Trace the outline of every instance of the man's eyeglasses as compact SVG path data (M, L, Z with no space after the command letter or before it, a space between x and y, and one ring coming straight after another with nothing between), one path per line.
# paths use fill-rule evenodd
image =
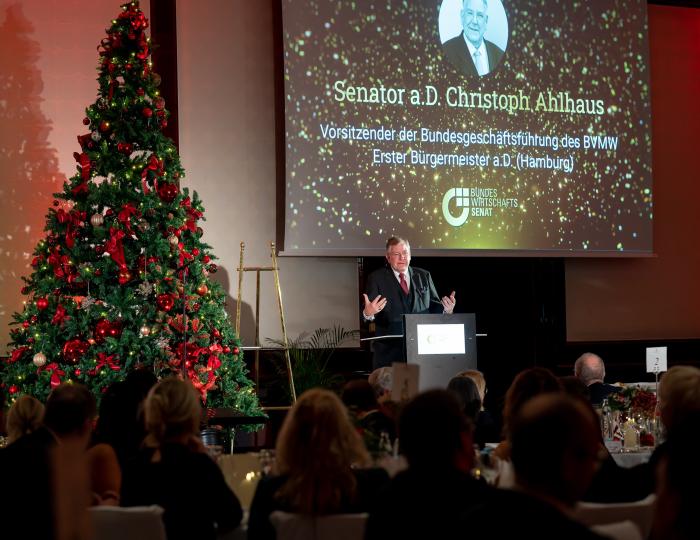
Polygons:
M468 21L472 19L472 18L476 18L477 22L480 24L484 23L486 19L486 14L482 12L475 12L471 10L466 10L464 13L464 18Z
M391 252L390 251L389 256L393 258L407 258L411 255L409 251L404 251L402 252Z

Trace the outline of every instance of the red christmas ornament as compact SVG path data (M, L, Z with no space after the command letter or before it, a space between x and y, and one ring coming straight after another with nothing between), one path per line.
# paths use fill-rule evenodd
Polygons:
M45 298L40 298L36 300L36 308L43 311L48 307L49 303L47 299Z
M33 325L34 324L38 321L38 317L35 315L31 317L30 321Z
M215 272L219 269L218 268L216 264L212 264L210 265L209 265L208 269L210 273L217 273Z
M15 385L11 385L8 390L10 394L16 394L19 390L17 386Z
M140 96L144 96L145 92L143 88L138 88L137 91L137 95Z
M66 342L63 347L62 351L64 359L67 363L76 364L87 351L89 347L89 344L79 339L74 339Z
M29 328L30 324L28 321L24 321L22 324L23 328Z
M99 127L99 131L103 132L103 133L108 131L110 129L110 125L108 121L104 120L102 122L101 120Z
M219 339L221 336L221 334L219 330L215 328L212 331L212 336L213 334L214 338Z
M95 252L99 255L103 254L104 252L104 246L100 245L97 245L95 248Z
M21 294L28 294L29 290L29 287L25 286L21 288Z
M74 372L76 376L80 376L81 374L81 369L78 368L74 370L76 371Z
M131 273L128 268L125 268L120 270L118 276L118 280L120 285L123 285L129 282L134 277Z
M195 255L195 257L199 255L200 251L198 248L193 248L191 252L194 257Z
M160 97L155 100L154 104L157 109L163 109L165 106L165 102L164 98Z
M205 255L202 259L202 261L206 264L210 262L211 260L211 258L207 255Z
M234 347L232 352L233 352L234 355L238 355L239 353L240 352L238 347Z
M106 319L100 319L96 324L94 332L94 338L97 343L103 343L106 337L110 336L111 327L111 323Z
M85 117L83 120L83 124L87 126L90 122L89 118Z
M169 183L160 183L157 192L159 197L163 202L170 203L177 197L179 190L178 186L174 183Z
M121 142L117 143L117 151L125 155L130 155L133 151L133 144L131 143L130 143Z
M163 293L158 295L156 299L156 303L160 311L169 311L173 308L174 304L174 298L172 294L167 293Z
M207 294L208 292L208 288L206 284L202 284L196 288L196 291L198 295L203 296Z
M144 107L142 110L142 113L145 118L151 118L153 114L153 110L152 109L148 107Z
M119 338L122 332L122 323L118 321L114 321L116 322L111 322L108 331L108 336L114 338Z
M223 348L223 352L226 354L230 353L231 351L230 347L226 346Z
M166 128L168 124L167 119L163 119L161 122L161 126L162 128Z

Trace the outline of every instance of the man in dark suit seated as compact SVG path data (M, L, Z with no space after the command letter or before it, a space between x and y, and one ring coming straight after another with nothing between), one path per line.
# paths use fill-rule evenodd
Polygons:
M545 393L528 400L514 417L509 432L512 462L516 478L516 488L512 490L499 490L482 504L472 507L463 514L462 531L468 531L469 538L519 538L523 535L541 540L599 540L603 538L569 516L574 506L586 491L604 454L596 414L584 403L561 393Z
M604 383L605 373L605 366L602 359L598 355L588 352L580 356L576 361L574 367L575 376L583 382L588 388L591 404L595 407L600 407L605 399L611 394L622 390L618 387Z
M397 474L386 489L379 494L375 508L370 512L364 540L412 539L489 538L472 536L468 529L459 530L458 523L460 514L490 498L495 490L482 481L476 480L470 473L474 459L472 428L469 421L463 414L456 396L444 390L433 390L418 395L406 405L400 415L399 426L401 451L408 461L409 468Z
M367 321L374 321L376 336L404 335L403 314L438 313L452 313L456 303L454 290L449 297L439 298L429 272L423 269L410 267L411 255L408 241L398 237L390 237L386 245L386 259L389 265L371 273L368 278L364 299L363 318ZM394 362L405 362L402 338L375 340L373 344L373 369L390 365Z
M443 44L443 49L448 59L457 69L461 73L468 76L483 76L494 70L500 61L504 53L497 45L483 38L488 23L487 0L463 0L463 6L460 14L463 28L463 32Z

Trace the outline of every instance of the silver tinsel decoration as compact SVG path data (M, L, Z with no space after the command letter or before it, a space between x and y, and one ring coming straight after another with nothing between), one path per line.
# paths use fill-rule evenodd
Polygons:
M150 295L153 291L153 286L150 282L146 281L145 281L139 285L137 289L139 294L145 297Z
M81 307L83 309L87 309L96 303L96 299L88 295L82 300Z
M163 350L169 347L169 339L166 337L160 337L155 340L155 344L157 348Z

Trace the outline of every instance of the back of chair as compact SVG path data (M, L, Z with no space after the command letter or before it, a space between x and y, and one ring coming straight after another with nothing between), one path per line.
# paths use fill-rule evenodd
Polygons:
M592 530L600 535L608 537L613 540L643 540L642 534L637 526L631 521L627 520L621 522L602 525L598 525L591 527Z
M278 540L363 540L368 514L340 514L318 517L312 517L279 511L275 511L270 516L270 520L276 531Z
M93 534L93 540L166 540L165 528L162 520L163 508L154 505L146 507L119 507L103 506L91 507L89 511Z
M643 538L647 538L650 532L653 518L653 506L655 499L655 495L651 494L646 498L639 501L620 503L590 503L582 502L577 505L573 516L579 521L589 526L600 525L622 522L628 520L634 523L638 528L641 533Z

